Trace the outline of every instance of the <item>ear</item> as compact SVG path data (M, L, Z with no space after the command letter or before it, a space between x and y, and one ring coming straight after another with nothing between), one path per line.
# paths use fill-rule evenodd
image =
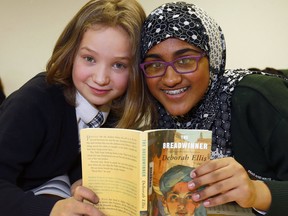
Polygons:
M165 208L167 205L167 204L165 196L162 196L161 201L162 199L162 204Z

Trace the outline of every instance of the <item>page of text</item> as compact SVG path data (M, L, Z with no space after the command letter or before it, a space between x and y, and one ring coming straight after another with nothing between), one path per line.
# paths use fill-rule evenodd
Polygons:
M99 204L96 205L102 212L110 216L118 215L129 216L133 216L138 214L138 204L137 202L139 194L140 158L140 154L141 144L139 139L139 135L136 131L124 130L113 130L113 134L102 128L97 129L89 129L81 130L81 143L83 175L83 185L93 190L99 196L100 200Z

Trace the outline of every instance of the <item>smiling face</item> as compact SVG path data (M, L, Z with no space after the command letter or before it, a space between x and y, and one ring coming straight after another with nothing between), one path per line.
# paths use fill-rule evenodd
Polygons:
M131 70L132 58L131 46L129 35L120 27L105 27L97 25L89 29L85 32L74 60L73 67L72 76L74 84L83 97L84 97L93 105L98 106L106 104L119 97L125 93L128 85L129 74Z
M209 73L209 65L207 57L202 57L198 63L198 67L195 72L184 74L176 73L173 68L169 66L164 76L153 78L146 78L147 85L151 93L165 108L172 116L176 116L183 115L189 112L192 108L196 106L203 97L209 85L210 76ZM181 57L193 55L199 56L200 49L184 41L173 38L169 38L151 48L145 55L145 62L159 60L169 62Z

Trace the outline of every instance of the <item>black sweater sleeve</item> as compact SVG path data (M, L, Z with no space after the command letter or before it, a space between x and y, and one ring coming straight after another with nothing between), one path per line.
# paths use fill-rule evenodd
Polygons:
M288 82L281 79L273 77L257 75L247 75L237 86L232 97L232 141L235 157L235 159L243 165L253 179L263 180L270 189L272 196L272 203L270 208L266 215L277 216L283 215L283 212L288 212L288 207L287 203L288 195Z
M48 216L57 199L49 198L41 196L35 196L30 190L39 186L51 179L57 176L72 173L80 167L80 159L78 131L75 112L75 108L66 103L61 89L56 86L50 86L45 81L45 76L42 74L32 79L17 91L9 96L0 107L0 147L1 151L0 164L0 215L11 216ZM78 174L78 179L81 178ZM77 179L75 176L73 180Z

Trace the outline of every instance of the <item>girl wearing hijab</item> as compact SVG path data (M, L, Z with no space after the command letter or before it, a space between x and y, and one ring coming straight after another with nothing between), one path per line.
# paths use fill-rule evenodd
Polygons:
M219 25L200 8L195 5L183 2L167 3L155 9L147 18L142 29L141 48L141 62L140 66L145 77L147 86L152 103L152 124L154 128L168 128L207 129L213 132L211 160L190 172L193 179L189 184L190 189L193 190L205 185L205 189L193 194L194 201L204 201L204 206L209 207L235 201L242 207L252 207L259 213L269 215L281 215L288 210L287 202L288 188L288 79L281 76L240 69L234 70L225 69L226 51L224 36Z

